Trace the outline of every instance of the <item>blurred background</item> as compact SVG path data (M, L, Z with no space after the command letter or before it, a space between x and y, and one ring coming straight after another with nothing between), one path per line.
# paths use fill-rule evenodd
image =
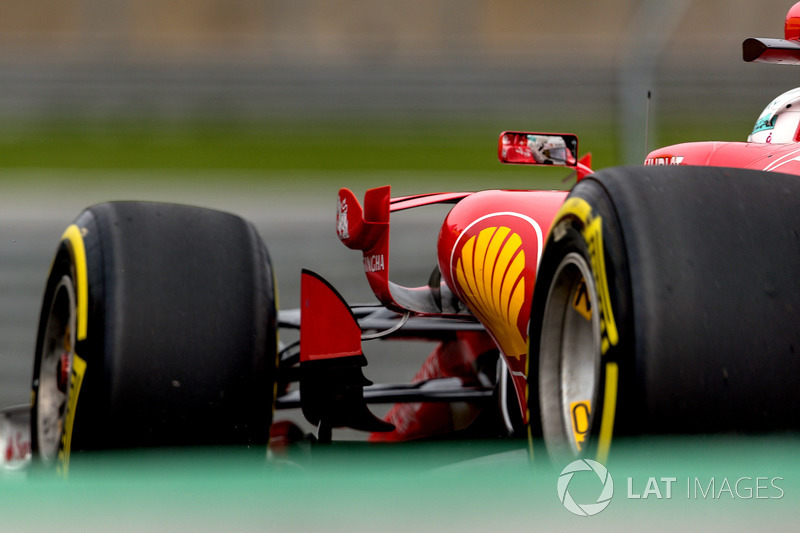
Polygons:
M800 84L797 68L742 63L741 42L748 37L781 37L790 0L403 0L0 0L0 407L28 402L40 300L53 252L64 228L87 204L116 199L178 201L233 211L253 221L268 245L277 274L282 307L299 306L299 269L306 266L325 276L350 301L373 300L364 278L359 254L343 248L334 235L335 191L350 186L360 196L367 187L392 184L394 194L489 188L568 188L573 181L563 170L503 167L496 161L497 134L506 129L571 132L580 136L580 153L593 152L595 167L640 163L648 149L675 142L710 139L745 140L762 108L775 96ZM262 479L224 478L228 463L209 470L203 451L184 466L186 476L161 484L149 500L153 480L145 476L129 490L139 498L116 497L124 474L71 484L72 497L59 486L30 486L15 497L20 485L5 485L3 517L15 531L36 530L32 509L62 502L48 518L71 531L86 531L81 505L90 500L110 505L100 516L135 529L144 508L161 510L150 518L153 531L171 531L176 520L204 520L206 531L239 524L255 530L267 523L297 529L297 523L323 523L309 508L321 509L354 531L374 526L359 513L369 506L384 525L413 523L421 530L464 524L460 531L496 526L492 508L520 527L545 522L550 529L573 528L555 496L555 482L548 478L531 491L526 471L512 485L492 475L460 477L397 506L395 493L417 494L418 481L380 492L386 478L357 480L355 498L327 498L343 489L338 472L315 492L300 484L265 492ZM436 237L444 212L431 208L393 219L392 279L408 285L424 285L435 260ZM380 343L364 347L370 362L364 373L375 382L410 380L430 347L387 348ZM765 507L714 507L711 502L686 515L665 506L660 530L675 530L715 510L717 530L753 530ZM767 466L736 475L790 475L779 469L797 446L791 439ZM651 470L665 450L637 447L646 462L642 475L670 475L675 469ZM788 523L797 502L795 477L774 517ZM624 503L607 516L653 517ZM456 501L448 490L467 480L468 498ZM735 447L719 460L734 466L743 454ZM221 486L234 513L218 514ZM682 464L681 444L668 443L674 465ZM214 479L194 488L190 477L200 471ZM764 443L756 459L774 455L773 441ZM608 520L595 529L618 531L617 522ZM411 517L405 507L416 502L424 512ZM172 495L183 494L176 516ZM482 490L499 496L487 504Z
M582 153L593 152L595 168L642 161L648 147L693 139L744 140L761 110L776 95L796 85L796 68L742 63L740 42L748 36L782 37L784 16L792 3L784 0L680 0L532 1L510 0L373 1L273 0L0 0L0 406L27 402L41 294L55 245L65 226L88 204L115 199L138 199L192 203L236 212L255 222L273 255L283 307L299 306L299 268L308 267L328 278L349 301L372 301L357 254L344 248L333 235L333 209L337 188L347 186L360 195L368 187L391 184L395 194L489 188L568 188L570 175L560 170L501 166L496 159L497 137L505 129L568 131L579 135ZM408 285L423 285L435 261L435 241L444 211L429 208L394 221L392 279ZM372 358L368 376L377 382L409 379L429 350L412 347L409 355Z
M0 4L0 93L1 167L74 167L323 167L312 154L279 153L269 132L286 131L281 143L288 145L322 142L329 137L378 137L388 142L408 132L426 144L444 142L441 126L456 120L464 143L486 129L484 168L491 168L491 140L499 128L574 128L604 165L642 160L648 91L652 91L649 146L706 135L743 140L762 107L777 93L796 85L795 68L743 64L740 41L749 36L783 37L783 17L792 3L786 0L669 0L543 1L501 0L382 1L264 0L43 0L24 2L2 0ZM339 152L340 165L366 166L363 152ZM402 157L398 161L369 164L388 167L425 166L420 161ZM439 124L430 137L412 126ZM215 143L240 145L236 148L204 150ZM433 157L428 166L446 165L450 160ZM478 158L467 154L461 166L471 167ZM313 130L297 134L298 124ZM67 131L74 145L65 143Z
M647 147L700 139L744 140L761 110L776 95L796 85L796 68L742 63L741 41L748 36L782 37L784 16L792 3L784 0L680 0L532 1L510 0L373 1L273 0L0 0L0 406L27 402L41 294L55 245L65 226L88 204L115 199L141 199L190 203L233 211L255 222L273 255L283 307L299 306L299 268L308 267L328 278L349 301L371 301L357 254L346 249L333 236L336 189L347 185L360 195L367 187L391 184L395 194L454 189L570 187L570 175L560 170L501 166L496 159L497 136L504 129L571 131L580 136L581 152L593 152L595 168L642 161ZM392 279L408 285L423 285L435 261L435 240L444 212L430 208L394 221ZM429 349L405 357L374 357L367 376L376 381L409 379Z

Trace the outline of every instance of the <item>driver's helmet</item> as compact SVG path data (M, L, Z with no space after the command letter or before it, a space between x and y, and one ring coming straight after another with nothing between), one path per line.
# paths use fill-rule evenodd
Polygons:
M533 154L533 157L537 163L551 163L555 162L564 163L567 161L567 145L561 137L546 135L528 135L528 146Z
M568 164L570 161L570 153L563 138L559 136L535 135L528 135L528 145L536 162L548 164Z
M747 142L764 143L791 143L800 142L800 88L795 88L784 93L773 100L763 111L756 122L752 132L748 137Z

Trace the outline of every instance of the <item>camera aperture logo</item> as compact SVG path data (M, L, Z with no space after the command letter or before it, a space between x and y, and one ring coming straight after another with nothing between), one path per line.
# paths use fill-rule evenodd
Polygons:
M706 477L688 476L684 480L674 476L648 476L645 482L642 476L635 477L627 476L627 500L632 503L653 500L658 501L678 499L685 495L686 501L755 500L775 501L783 499L785 492L783 486L784 476L746 475L719 477ZM567 510L576 515L585 517L597 515L608 507L614 495L614 484L611 474L603 464L589 459L580 459L569 464L562 471L558 479L557 488L559 500ZM684 494L681 486L685 487Z
M579 516L593 516L601 512L609 505L614 493L614 485L612 477L604 465L598 462L588 459L583 459L572 462L563 469L559 477L557 487L559 499L567 510ZM576 502L569 490L569 486L576 475L583 478L590 475L599 494L594 502L584 503Z

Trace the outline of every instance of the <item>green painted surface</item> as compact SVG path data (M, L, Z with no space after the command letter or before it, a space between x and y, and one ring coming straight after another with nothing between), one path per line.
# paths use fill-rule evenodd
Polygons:
M640 438L617 444L607 464L615 488L609 507L591 518L572 515L559 501L557 486L560 469L542 459L530 462L525 441L468 441L378 445L345 442L328 446L300 446L282 459L267 459L264 449L229 449L165 450L90 454L74 457L68 480L52 478L47 472L36 471L0 479L0 515L4 531L40 531L51 528L67 531L554 531L588 528L594 531L630 530L667 531L686 530L747 531L781 527L795 528L800 502L800 467L797 435L732 437ZM598 495L600 484L591 474L578 473L568 488L574 499L588 502Z

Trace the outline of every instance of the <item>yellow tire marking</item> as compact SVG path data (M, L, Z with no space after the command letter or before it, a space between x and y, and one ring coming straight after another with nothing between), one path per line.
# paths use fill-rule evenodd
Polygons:
M618 365L614 362L608 362L605 366L605 372L606 376L604 392L604 396L600 430L598 446L597 457L598 462L605 464L607 460L613 435L618 387Z
M85 246L81 229L73 224L68 227L62 236L62 241L66 241L70 248L75 273L76 307L76 337L78 341L86 340L88 332L88 271ZM87 365L85 360L73 352L72 372L66 413L59 456L58 467L60 474L64 475L68 473L73 428L79 395Z
M605 354L611 346L615 346L619 340L617 328L611 305L610 296L605 268L603 244L602 218L592 213L591 205L584 199L577 197L570 197L565 202L558 213L554 227L564 218L571 215L582 223L582 233L588 249L597 292L601 326L601 353Z
M571 299L573 309L583 317L586 321L591 321L592 317L591 301L590 298L585 280L581 280L580 284L576 289Z
M80 228L73 224L67 228L62 237L62 241L67 241L70 246L75 269L77 300L76 308L77 316L77 330L76 335L78 341L86 339L88 327L88 279L86 253L83 239Z
M530 375L529 370L529 365L530 357L526 357L524 371L526 378L524 391L525 401L524 405L525 409L524 417L524 421L527 425L528 448L530 461L532 462L534 457L534 449L531 422L531 416L529 402L529 396L530 392L529 383L529 379ZM529 336L526 340L526 353L530 355L530 339Z
M570 197L565 201L556 217L554 227L563 219L569 216L578 220L582 225L582 234L588 249L597 292L601 326L601 355L605 355L610 347L618 344L619 336L611 304L604 259L602 218L593 213L591 205L584 199L577 197ZM607 460L613 435L618 389L618 365L614 361L605 364L605 379L604 396L597 453L597 460L603 464Z
M576 447L579 452L582 450L590 429L589 425L591 412L591 401L587 400L572 402L570 405L570 414L573 437Z
M62 433L62 445L59 451L59 464L60 474L65 475L68 473L71 446L71 442L77 402L87 365L84 359L73 353L72 371L70 379L70 388L64 429Z

